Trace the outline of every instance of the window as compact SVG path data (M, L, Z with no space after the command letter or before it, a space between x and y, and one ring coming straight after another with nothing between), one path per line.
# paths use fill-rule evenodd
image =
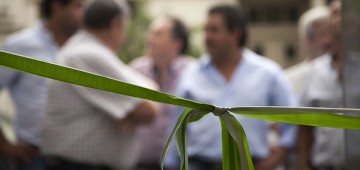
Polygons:
M293 46L295 45L289 44L285 47L284 51L284 55L288 61L294 60L296 57L296 48Z
M254 52L258 54L263 56L264 54L264 50L262 45L255 45L254 50Z

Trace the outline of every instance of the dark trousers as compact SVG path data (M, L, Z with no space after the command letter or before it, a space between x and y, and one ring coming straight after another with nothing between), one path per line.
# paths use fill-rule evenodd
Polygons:
M215 162L209 161L196 157L189 157L189 162L188 162L190 170L222 170L222 163L220 162Z
M9 159L2 155L0 155L0 170L44 170L44 164L42 156L38 155L35 156L30 159L30 162L26 162L16 161L18 162Z
M312 167L312 170L344 170L346 169L342 167L330 166L321 166L319 167Z
M46 157L45 160L46 170L112 170L109 168L104 166L94 165L83 163L76 162L67 160L62 158L56 157Z
M38 155L34 157L30 160L32 161L28 163L24 162L21 162L17 163L17 164L15 169L18 170L45 170L43 157L40 155Z
M189 157L189 169L192 170L222 170L222 162L220 161L218 162L208 161L198 157ZM255 158L254 157L252 159L255 166L261 159Z
M152 164L141 164L137 165L137 166L136 170L161 170L161 168L160 163L156 163Z

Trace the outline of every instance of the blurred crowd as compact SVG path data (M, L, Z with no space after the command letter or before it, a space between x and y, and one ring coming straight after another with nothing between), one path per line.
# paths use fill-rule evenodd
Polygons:
M130 20L131 11L124 0L41 0L40 5L41 17L34 26L15 33L8 37L1 50L98 74L126 82L200 102L223 107L248 106L274 106L345 107L343 102L343 58L341 50L341 14L342 4L340 0L333 0L329 6L314 7L303 13L299 21L298 33L301 44L306 50L306 60L284 71L277 63L246 48L248 39L248 27L245 12L236 6L220 4L209 9L203 28L206 53L197 59L186 54L190 45L188 29L180 19L172 16L165 16L157 18L150 24L147 32L146 51L128 64L123 63L119 58L117 53L126 39L126 33ZM3 133L0 133L0 169L11 170L160 170L160 157L166 141L176 121L183 109L154 102L101 91L48 79L1 67L0 72L0 88L8 88L16 108L14 124L17 139L15 143L8 140ZM256 170L293 169L306 170L345 170L344 130L338 129L314 127L270 122L236 115L236 117L244 128L248 141L253 162ZM210 114L187 127L187 145L190 170L222 170L221 124L216 116ZM175 143L172 143L165 161L165 170L180 170L180 160Z

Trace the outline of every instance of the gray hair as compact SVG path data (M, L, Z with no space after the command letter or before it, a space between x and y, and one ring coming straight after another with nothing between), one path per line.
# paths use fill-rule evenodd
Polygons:
M317 23L322 22L326 24L330 23L329 22L330 16L330 10L328 7L324 6L318 6L320 7L315 7L310 9L304 13L301 17L299 21L298 32L300 39L304 40L305 39L308 37L313 36L314 32L314 24Z

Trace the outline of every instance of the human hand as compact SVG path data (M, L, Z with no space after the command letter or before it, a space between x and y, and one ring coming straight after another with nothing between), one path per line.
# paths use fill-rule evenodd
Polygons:
M122 120L119 120L117 123L117 127L121 133L125 134L129 134L135 131L136 125L137 124L133 121L128 117Z
M277 163L271 159L264 159L266 160L262 160L258 162L255 166L255 169L258 170L273 170L277 167Z
M257 163L256 162L255 169L258 170L273 170L283 162L288 152L288 151L286 148L282 147L277 147L272 149L271 154L268 158L261 160Z
M12 160L19 161L21 161L29 163L31 162L31 158L36 155L38 154L38 153L37 149L33 146L25 144L17 144L7 143L3 143L1 147L0 148L0 152L1 152L7 157Z

